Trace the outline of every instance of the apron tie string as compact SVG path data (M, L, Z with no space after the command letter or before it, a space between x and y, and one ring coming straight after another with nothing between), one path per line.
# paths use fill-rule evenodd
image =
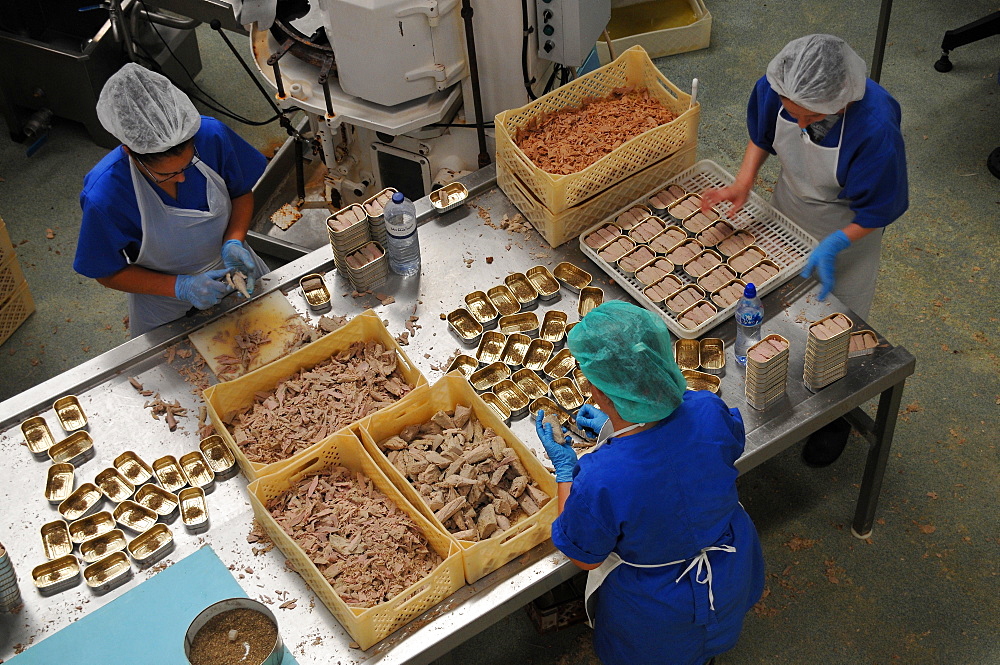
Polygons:
M707 585L710 609L714 612L714 596L712 586L712 581L713 577L711 565L708 554L709 551L722 551L730 553L736 552L736 548L731 545L722 545L703 548L698 555L694 557L688 565L675 581L676 584L694 569L694 580L699 584Z

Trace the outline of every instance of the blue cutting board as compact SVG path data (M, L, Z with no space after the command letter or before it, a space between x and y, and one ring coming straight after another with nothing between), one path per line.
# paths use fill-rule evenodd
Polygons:
M76 665L110 665L132 661L144 665L183 665L187 663L183 649L184 634L191 621L208 605L223 599L247 595L223 563L209 546L205 546L182 560L170 566L101 608L85 616L6 662L16 665L52 665L58 663L72 663ZM286 648L282 665L298 665Z

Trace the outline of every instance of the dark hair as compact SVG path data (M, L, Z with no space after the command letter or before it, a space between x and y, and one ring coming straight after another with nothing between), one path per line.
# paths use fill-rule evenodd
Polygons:
M134 152L132 154L146 164L153 164L164 158L173 157L181 154L194 142L194 136L186 141L162 151L154 153L145 153L145 154Z

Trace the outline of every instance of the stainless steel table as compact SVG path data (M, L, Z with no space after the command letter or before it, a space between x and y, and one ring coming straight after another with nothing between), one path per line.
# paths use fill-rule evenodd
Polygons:
M177 399L195 414L201 401L177 371L186 361L165 362L164 351L173 344L185 345L186 334L220 317L236 302L175 322L116 348L0 404L0 443L8 463L0 488L5 513L0 538L9 551L21 581L25 610L1 624L12 631L0 645L0 659L10 658L14 645L35 643L150 577L156 568L136 569L133 580L99 597L84 584L50 597L42 597L31 587L30 570L44 560L38 528L59 515L42 497L47 462L37 462L23 445L19 424L32 415L44 416L57 439L62 435L50 405L63 394L77 394L90 420L90 432L95 441L95 457L78 468L77 479L91 479L124 450L133 450L149 462L165 454L179 455L198 447L195 417L181 419L181 428L170 434L164 421L154 421L127 379L133 376L168 400ZM351 639L298 576L288 570L278 549L257 554L247 540L252 515L242 476L218 483L208 497L212 528L202 535L188 535L178 521L171 525L178 544L166 561L176 561L203 545L211 545L250 596L274 604L284 640L302 665L326 663L426 663L575 574L577 569L547 542L474 584L467 586L365 653L349 647ZM401 333L409 316L418 316L418 331L405 349L431 382L440 377L450 355L462 347L439 316L461 305L464 293L498 284L508 273L569 260L592 272L609 299L628 297L581 254L574 242L553 251L535 233L513 234L499 228L505 215L512 218L518 213L496 185L492 166L466 179L472 193L468 204L443 215L435 215L426 199L417 202L423 260L422 276L406 280L393 276L380 292L394 296L396 302L383 307L373 295L354 298L347 280L333 274L332 253L328 245L294 261L265 278L256 295L280 290L305 318L312 318L296 285L301 275L325 271L333 294L333 313L352 314L372 306L386 321L391 333ZM855 536L864 537L870 532L905 379L914 371L915 359L904 349L884 342L871 357L850 360L849 376L813 395L800 382L807 322L845 308L834 299L818 303L813 285L794 280L765 298L766 332L778 332L792 342L788 392L782 402L761 413L748 408L743 400L743 376L729 352L720 396L743 412L747 433L746 452L737 464L742 472L751 469L845 413L871 443L853 525ZM529 417L513 423L514 432L544 459ZM576 297L563 290L560 299L539 306L539 312L558 307L576 319ZM858 407L879 395L878 414L873 421ZM735 326L729 322L709 334L733 342ZM284 599L298 599L295 609L276 609Z

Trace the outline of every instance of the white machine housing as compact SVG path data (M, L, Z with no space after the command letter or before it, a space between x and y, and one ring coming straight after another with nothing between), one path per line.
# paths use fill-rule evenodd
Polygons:
M541 33L538 37L538 56L570 67L578 67L584 62L599 37L606 28L611 16L611 0L592 0L588 2L581 2L577 0L539 0L536 4L536 19Z

